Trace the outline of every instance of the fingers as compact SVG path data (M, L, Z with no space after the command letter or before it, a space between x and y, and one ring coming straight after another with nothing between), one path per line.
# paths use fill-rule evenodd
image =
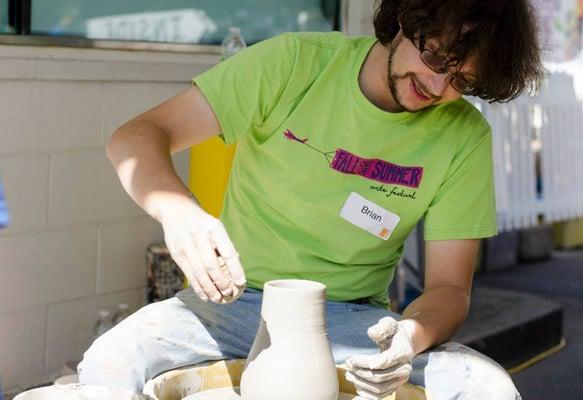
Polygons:
M237 253L221 221L203 212L197 211L183 213L181 218L166 219L163 225L166 244L172 256L185 274L198 296L205 301L209 299L217 303L228 303L237 299L244 290L246 281L244 272Z
M359 369L351 369L350 372L357 377L369 382L376 383L380 383L398 378L408 378L412 370L411 364L407 363L393 366L389 368L381 370Z
M371 355L356 355L348 359L346 363L347 368L351 370L360 368L361 369L383 370L391 367L397 365L409 362L411 358L411 354L406 351L399 351L402 349L396 348L391 348L379 354Z
M380 319L377 323L369 328L367 332L368 336L378 345L385 344L394 336L398 329L398 321L391 317L385 317Z
M220 255L226 263L232 280L234 284L240 287L244 286L246 282L244 271L242 266L239 260L239 256L223 225L218 223L211 232L211 238L213 242L220 254Z
M194 291L200 299L206 302L208 302L208 297L196 279L189 279L190 284L193 288Z
M226 274L229 278L231 291L231 295L224 295L221 301L221 304L227 304L231 303L235 301L244 293L245 285L241 286L235 285L231 279L227 264L226 263L221 256L217 256L217 259L222 272Z
M357 376L350 371L346 371L346 378L349 382L353 383L359 396L368 399L382 399L396 391L400 386L407 382L409 375L405 376L396 376L386 381L380 382L381 383L370 382Z
M194 246L195 245L188 245L183 248L184 253L194 275L194 277L198 282L206 296L216 303L220 302L222 296L210 278L205 267Z
M220 292L222 296L231 296L233 293L230 276L223 271L215 252L209 241L206 237L196 237L195 244L204 267L216 287Z
M208 301L208 296L205 294L194 275L192 268L183 251L177 252L175 251L171 253L173 259L180 268L184 274L190 285L201 300Z
M346 365L348 369L352 370L360 368L361 369L387 369L398 362L391 362L391 360L387 360L383 353L380 354L372 355L357 355L350 358L346 361Z

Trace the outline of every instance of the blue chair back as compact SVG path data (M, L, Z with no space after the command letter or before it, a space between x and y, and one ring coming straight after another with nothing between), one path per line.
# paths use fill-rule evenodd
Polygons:
M6 227L10 222L10 219L8 209L5 198L3 187L1 183L0 184L0 228ZM1 393L0 391L0 400L2 400Z

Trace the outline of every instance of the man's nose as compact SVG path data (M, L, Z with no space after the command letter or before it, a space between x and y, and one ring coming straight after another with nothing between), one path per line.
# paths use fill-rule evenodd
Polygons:
M434 73L430 75L429 84L429 88L434 96L439 96L439 97L443 96L444 92L448 87L450 82L450 78L448 73L444 73L440 74L438 73Z

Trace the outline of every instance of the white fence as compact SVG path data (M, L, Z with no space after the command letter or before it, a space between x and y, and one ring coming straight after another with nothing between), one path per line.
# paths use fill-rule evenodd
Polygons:
M482 102L478 106L491 125L493 133L494 167L499 232L529 228L538 224L540 218L547 223L568 220L583 216L583 103L577 100L574 90L571 76L561 73L549 75L544 87L540 94L534 97L523 96L510 103L492 105Z

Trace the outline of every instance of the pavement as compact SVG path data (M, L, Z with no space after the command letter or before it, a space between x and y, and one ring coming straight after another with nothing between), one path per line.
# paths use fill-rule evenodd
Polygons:
M521 371L511 375L524 400L583 400L583 249L567 251L554 251L550 259L528 263L521 263L509 269L479 274L475 279L475 288L479 290L503 289L503 293L513 292L517 295L524 294L524 298L535 295L539 301L562 306L563 312L563 336L566 340L566 346L554 354ZM525 313L540 309L536 303L532 303L529 311L525 309Z

